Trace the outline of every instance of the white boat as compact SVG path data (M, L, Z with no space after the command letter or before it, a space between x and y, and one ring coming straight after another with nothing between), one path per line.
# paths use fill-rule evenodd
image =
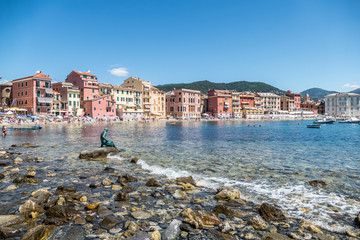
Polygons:
M336 120L324 118L319 120L318 119L313 122L315 124L333 124L335 121Z
M355 123L359 124L360 123L360 119L353 117L350 118L345 120L338 121L340 122L338 123Z

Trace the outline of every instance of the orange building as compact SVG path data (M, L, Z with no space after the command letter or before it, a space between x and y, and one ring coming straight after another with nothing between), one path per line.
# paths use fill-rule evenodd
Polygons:
M233 107L232 100L232 91L228 90L209 90L208 93L208 112L217 117L223 117L227 118L232 116L232 105Z

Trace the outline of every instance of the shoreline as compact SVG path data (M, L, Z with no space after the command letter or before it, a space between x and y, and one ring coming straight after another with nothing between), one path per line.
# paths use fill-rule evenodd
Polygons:
M125 153L120 153L97 159L75 159L75 164L80 166L86 162L88 167L69 169L65 166L48 165L48 161L55 161L62 163L74 161L65 158L54 160L38 157L37 149L31 143L10 148L5 150L9 164L5 169L1 196L11 195L16 196L22 192L20 201L14 202L1 211L4 216L4 209L9 209L8 213L20 217L19 209L32 201L45 209L45 214L37 208L30 207L27 212L31 217L20 224L9 225L10 228L19 228L21 231L14 235L14 240L26 234L34 234L34 228L40 228L47 231L54 238L63 238L75 232L81 233L81 237L73 239L123 239L127 237L138 236L133 239L146 239L140 236L150 236L155 239L268 239L349 239L349 237L360 237L360 231L340 233L332 232L314 225L308 221L289 217L266 221L259 211L260 206L242 199L242 194L235 189L229 188L219 192L215 190L197 185L193 178L189 176L181 179L170 179L165 176L154 174L136 163L140 160ZM75 215L53 216L51 210L55 208L76 211ZM24 181L20 184L13 182L22 177ZM56 150L57 146L49 146L49 151ZM45 202L38 201L45 196L49 196ZM15 154L20 150L25 150L22 155ZM268 203L279 210L281 206ZM176 231L176 238L170 236ZM42 166L47 166L45 172ZM34 222L36 226L27 223ZM62 178L57 179L58 174Z

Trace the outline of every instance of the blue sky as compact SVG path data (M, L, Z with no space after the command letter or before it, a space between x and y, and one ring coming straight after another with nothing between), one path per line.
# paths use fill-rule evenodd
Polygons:
M290 89L297 92L313 87L319 87L330 90L348 91L360 86L360 1L356 0L260 0L188 1L184 0L142 1L133 0L121 1L110 1L72 0L66 1L18 0L0 0L0 76L6 81L34 74L39 69L57 81L63 81L72 70L89 71L98 76L100 82L120 84L129 76L134 76L151 81L153 85L208 80L216 82L249 81L262 81L284 90Z

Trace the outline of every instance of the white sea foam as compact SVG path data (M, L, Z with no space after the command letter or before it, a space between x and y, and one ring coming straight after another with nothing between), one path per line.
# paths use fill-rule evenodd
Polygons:
M339 214L343 215L344 220L350 221L360 209L360 202L353 200L348 200L343 196L339 196L333 193L328 193L321 189L312 188L303 184L293 184L279 185L266 181L251 182L247 181L236 181L225 178L217 177L208 177L182 170L154 165L150 165L143 160L139 159L138 163L143 169L148 170L154 174L163 175L171 179L179 177L193 176L199 186L215 189L220 186L233 186L241 190L243 199L257 203L276 201L278 206L280 206L289 217L309 220L315 224L328 230L338 232L344 232L353 228L343 222L339 222L339 219L333 220L331 216L336 214L329 206L339 209ZM309 209L309 212L304 212L303 209ZM116 158L116 156L111 157Z

